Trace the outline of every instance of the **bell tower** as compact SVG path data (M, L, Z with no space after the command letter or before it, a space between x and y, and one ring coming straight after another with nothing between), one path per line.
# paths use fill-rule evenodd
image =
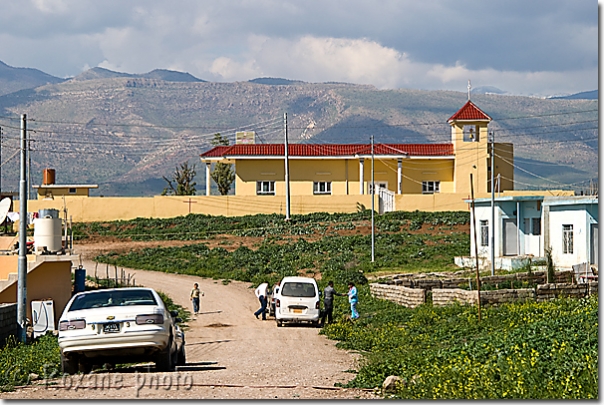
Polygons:
M455 156L454 171L454 192L470 194L470 173L473 173L474 193L487 193L489 179L488 150L488 124L493 120L470 100L470 85L468 85L468 100L463 107L450 117L448 122L451 127L452 142Z

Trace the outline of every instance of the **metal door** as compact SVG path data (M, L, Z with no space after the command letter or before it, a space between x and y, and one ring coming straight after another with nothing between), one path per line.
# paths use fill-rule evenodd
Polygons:
M503 239L504 243L503 248L503 256L513 256L518 254L518 248L517 243L518 239L517 230L517 225L516 218L510 218L506 219L503 219Z

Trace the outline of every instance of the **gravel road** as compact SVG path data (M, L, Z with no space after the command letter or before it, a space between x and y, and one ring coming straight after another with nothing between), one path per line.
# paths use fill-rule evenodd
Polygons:
M233 281L226 285L219 281L186 275L124 269L135 276L137 285L143 285L166 293L178 304L191 309L189 294L195 281L206 294L201 300L201 312L189 322L186 337L187 365L171 373L157 373L142 366L117 372L94 372L90 375L54 380L56 386L34 385L18 389L14 392L0 394L0 399L132 399L136 398L161 399L360 399L379 398L368 390L334 388L336 382L344 383L355 376L346 370L355 369L358 356L336 348L334 342L319 334L319 329L307 326L285 326L278 329L272 317L265 321L256 319L252 313L260 306L249 283ZM96 264L84 260L84 265L90 275Z

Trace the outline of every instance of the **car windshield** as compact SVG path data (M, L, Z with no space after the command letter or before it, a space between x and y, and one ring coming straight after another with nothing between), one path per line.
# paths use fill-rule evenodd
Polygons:
M151 291L147 290L134 290L125 289L121 290L102 291L86 293L75 298L69 309L71 311L94 308L105 307L135 305L157 305L157 302Z
M315 297L316 293L314 284L306 282L287 282L282 286L280 294L283 296L294 297Z

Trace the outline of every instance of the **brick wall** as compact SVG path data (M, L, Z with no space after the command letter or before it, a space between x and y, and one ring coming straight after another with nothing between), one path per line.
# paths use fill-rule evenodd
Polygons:
M5 341L7 337L11 335L16 336L18 332L17 315L17 303L11 303L9 304L0 304L0 346L4 346Z

